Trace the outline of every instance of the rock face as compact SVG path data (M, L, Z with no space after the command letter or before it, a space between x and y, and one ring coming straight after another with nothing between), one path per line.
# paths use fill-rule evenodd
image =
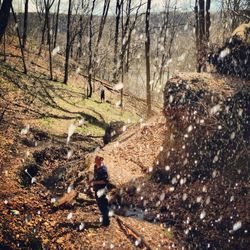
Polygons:
M169 195L167 204L171 203L165 224L170 219L184 221L188 218L192 218L188 230L183 223L175 224L185 232L185 242L189 248L206 249L209 245L213 248L244 249L249 245L249 235L246 229L250 223L247 217L249 209L249 191L245 191L249 188L250 173L250 81L243 81L238 78L222 77L217 74L206 74L186 73L169 80L165 87L164 94L164 112L167 119L172 125L171 134L166 136L162 151L159 155L159 163L152 173L152 178L155 182L167 184L173 193ZM203 220L217 222L206 225ZM237 211L238 220L232 216ZM235 229L238 224L241 225L239 231ZM178 209L178 216L173 212Z
M250 23L246 23L248 24L243 24L238 27L232 34L231 38L227 41L223 47L218 50L218 52L210 56L209 60L215 67L218 72L223 74L232 75L236 76L243 79L250 79Z
M241 178L249 178L249 162L243 166L236 165L237 159L247 156L249 151L250 129L250 93L249 82L244 82L231 78L222 78L218 75L198 74L183 74L169 81L166 85L164 93L164 112L168 120L172 121L174 129L171 138L166 138L167 141L172 140L173 150L160 154L161 166L166 166L167 162L171 162L173 171L169 176L174 176L180 174L184 175L188 179L194 181L198 178L208 178L212 175L214 170L222 171L227 173L229 169L230 175L237 176Z
M234 31L232 35L233 37L237 37L242 41L248 44L250 44L250 22L248 23L242 24L234 30Z
M112 151L112 155L121 154L118 162L120 166L132 168L132 164L121 163L122 157L135 159L145 165L146 159L152 151L156 150L148 166L148 176L136 176L135 180L124 182L120 189L116 191L113 197L112 204L120 209L121 214L128 208L135 208L135 211L143 211L143 219L161 223L167 227L174 229L174 237L186 249L248 249L250 244L249 231L249 206L250 194L249 190L250 150L250 81L213 74L183 73L169 80L165 86L164 95L164 112L166 120L162 120L162 124L158 121L152 126L141 127L134 138L126 135L128 145L123 145L116 151ZM117 173L116 169L111 175Z

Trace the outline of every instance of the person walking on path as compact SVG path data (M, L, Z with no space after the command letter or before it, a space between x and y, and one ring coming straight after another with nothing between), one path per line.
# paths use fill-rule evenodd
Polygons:
M101 87L100 91L100 95L101 103L104 102L105 102L105 91L103 87Z
M96 201L99 209L102 215L102 226L107 228L110 224L109 213L109 207L108 200L106 196L107 194L108 188L107 186L109 182L109 178L107 168L104 164L104 158L99 156L95 156L94 174L94 178L88 183L93 187L95 194Z

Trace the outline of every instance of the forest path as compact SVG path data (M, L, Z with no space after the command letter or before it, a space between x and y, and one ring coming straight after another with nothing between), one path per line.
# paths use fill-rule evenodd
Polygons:
M104 157L105 164L107 165L109 173L112 183L113 183L119 186L132 181L143 176L148 172L150 172L152 167L158 163L156 159L161 150L161 147L164 141L168 129L165 125L166 121L164 117L158 116L150 119L145 122L141 122L140 124L129 127L124 126L124 132L118 139L102 148L101 150L97 151L90 155L92 158L92 162L95 155L97 154ZM93 163L90 167L91 171L93 171Z

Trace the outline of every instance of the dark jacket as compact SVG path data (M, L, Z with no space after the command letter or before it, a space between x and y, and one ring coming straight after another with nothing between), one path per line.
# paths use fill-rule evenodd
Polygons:
M98 168L97 168L95 164L94 169L94 181L99 181L101 180L106 182L106 184L98 184L94 185L94 191L97 191L106 187L108 183L108 178L109 178L106 166L104 165Z

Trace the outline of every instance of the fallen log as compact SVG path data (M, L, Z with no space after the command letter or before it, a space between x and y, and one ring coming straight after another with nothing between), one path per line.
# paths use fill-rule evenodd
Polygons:
M129 225L124 222L118 217L116 217L116 220L118 224L121 229L130 240L131 241L138 247L146 250L150 250L152 249L145 241L143 236Z
M74 190L72 190L68 193L66 193L54 203L54 207L59 207L66 204L71 204L73 202L77 195L77 192Z

